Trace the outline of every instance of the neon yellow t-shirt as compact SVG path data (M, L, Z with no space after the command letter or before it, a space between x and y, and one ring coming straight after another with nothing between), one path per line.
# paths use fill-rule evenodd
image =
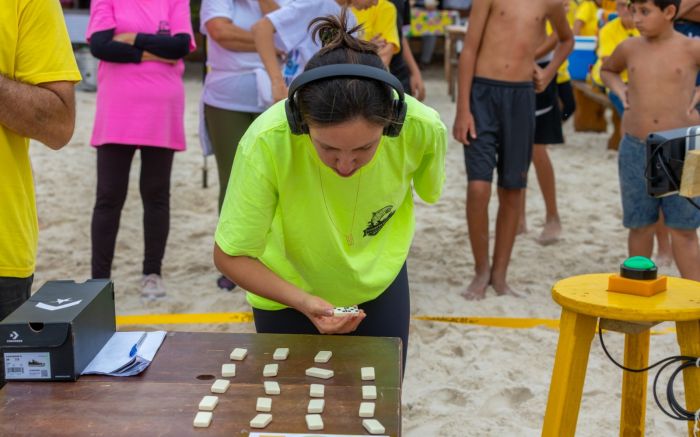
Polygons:
M357 20L358 24L362 24L363 28L358 38L369 41L376 37L382 38L395 47L393 53L398 53L400 49L401 45L398 32L396 19L397 15L396 7L389 0L378 0L377 4L367 9L361 10L353 8L351 9Z
M80 76L72 50L59 2L54 0L3 0L0 15L2 42L0 46L0 73L9 79L34 85L47 82L62 81L80 81ZM32 175L29 156L29 140L0 124L0 276L25 278L34 273L38 236L38 226ZM5 105L12 102L1 102Z
M436 202L441 194L445 178L446 129L436 111L407 96L408 112L399 137L383 137L372 160L349 178L342 178L321 161L308 135L292 135L286 120L284 102L275 104L253 122L239 144L215 236L216 243L227 255L257 258L280 277L296 286L337 306L360 304L377 298L394 280L407 258L415 227L413 189L426 203ZM282 304L248 293L248 302L255 308L271 310L285 308ZM353 245L349 247L345 235L352 232Z
M610 56L618 45L628 38L641 36L639 32L635 27L628 29L624 27L620 18L616 18L601 28L599 33L597 53L598 59L592 70L592 78L595 83L604 86L600 76L600 72L603 61L602 59ZM627 84L628 78L628 74L626 70L620 74L622 80Z
M580 36L596 36L598 32L598 7L593 0L588 0L579 4L576 11L575 19L583 22L584 24L580 31Z

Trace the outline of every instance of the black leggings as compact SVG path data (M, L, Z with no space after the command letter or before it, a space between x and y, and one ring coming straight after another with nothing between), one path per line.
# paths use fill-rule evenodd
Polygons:
M141 152L140 192L142 199L144 214L143 220L145 245L143 267L143 274L161 274L161 265L169 231L169 202L170 180L174 151L166 148L108 144L97 147L97 185L96 200L93 212L91 228L92 250L92 278L110 278L117 234L119 227L121 211L127 196L130 169L133 156L138 148Z
M410 298L406 264L404 264L398 275L385 291L374 300L358 305L366 312L366 317L359 325L356 331L346 335L390 337L399 337L402 341L402 365L404 374L407 355L410 315ZM289 308L281 310L271 311L253 308L253 314L257 333L298 334L320 334L314 324L303 314L294 309Z

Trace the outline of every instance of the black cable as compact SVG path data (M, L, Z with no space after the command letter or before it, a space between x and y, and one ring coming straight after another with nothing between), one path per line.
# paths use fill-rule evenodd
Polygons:
M676 413L675 415L665 409L660 400L658 394L657 385L658 387L658 381L660 378L660 376L666 368L678 361L669 361L659 369L654 378L653 389L653 393L655 402L661 411L668 416L676 420L685 420L684 418L679 416ZM671 410L674 410L672 406L671 405ZM667 398L668 401L668 395Z
M654 400L661 411L668 416L676 420L687 421L695 421L695 413L684 408L678 401L673 390L675 379L684 369L691 367L700 367L700 358L680 355L668 357L657 362L643 369L636 369L627 367L621 364L612 357L604 343L602 332L602 328L599 323L598 331L600 343L605 354L613 364L622 369L629 372L638 373L645 372L661 365L654 378L653 389ZM679 362L684 362L673 371L667 384L666 391L666 395L667 401L670 411L665 408L659 399L657 387L661 374L670 366Z
M644 176L646 180L651 180L650 169L653 164L654 160L661 153L663 146L664 146L673 140L677 140L679 138L672 138L666 140L659 144L653 149L646 166ZM660 164L665 175L672 185L675 192L680 190L679 184L671 174L664 159L660 158L656 161ZM686 197L685 199L693 206L700 211L700 206L692 198ZM686 135L683 139L700 136L700 133L693 135Z
M676 398L673 389L674 382L677 375L687 368L692 367L696 367L696 362L691 361L687 361L679 366L672 374L669 380L667 388L667 397L669 401L669 404L674 411L681 417L685 419L682 420L695 420L695 413L683 408Z
M642 369L635 369L626 367L615 360L611 355L607 349L603 340L602 332L602 328L599 323L598 333L600 341L604 352L611 361L618 367L626 371L636 373L644 372L652 369L668 361L675 360L678 358L689 359L695 360L696 358L691 357L679 356L667 357L652 365Z

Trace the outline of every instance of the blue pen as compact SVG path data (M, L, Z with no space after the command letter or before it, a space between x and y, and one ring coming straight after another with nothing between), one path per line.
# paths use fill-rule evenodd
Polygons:
M135 356L137 352L139 347L141 346L147 335L147 334L148 333L144 332L139 339L132 347L129 354L130 358Z

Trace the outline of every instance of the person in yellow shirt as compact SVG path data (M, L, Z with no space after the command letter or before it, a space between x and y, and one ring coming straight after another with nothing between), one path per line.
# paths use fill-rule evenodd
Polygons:
M627 39L640 36L639 31L635 28L632 15L627 0L616 0L616 10L618 17L612 20L602 27L599 32L598 45L596 52L598 58L596 63L591 70L591 77L594 83L606 92L617 114L622 117L624 110L621 100L615 93L605 88L600 75L601 67L604 61L613 53L617 46ZM627 71L623 71L620 76L626 84L628 80L628 75Z
M0 321L29 298L33 277L38 240L38 225L33 180L29 156L29 138L35 139L54 149L59 149L69 141L74 130L75 112L74 83L81 79L72 50L59 2L40 0L4 0L0 12L0 21L3 25L3 43L0 49Z
M574 24L577 10L579 5L582 1L583 0L569 0L569 4L567 12L567 19L572 29Z
M591 72L592 79L597 86L604 87L600 74L601 65L613 52L618 45L628 38L641 36L639 31L635 28L632 15L629 9L627 0L617 0L616 5L618 17L612 20L600 29L598 41L598 46L596 52L598 59ZM608 91L608 95L612 104L618 115L622 116L624 109L622 103L617 95ZM622 80L627 83L628 79L628 75L625 70L621 75Z
M573 34L579 36L597 36L598 30L598 24L599 18L598 13L602 4L602 0L587 0L580 3L576 9L575 20L573 26Z
M385 65L389 66L392 56L400 52L401 44L398 31L396 24L396 17L397 13L396 8L389 0L378 0L376 5L361 10L353 6L352 11L357 19L357 22L363 26L362 30L359 36L364 40L373 42L379 46L379 55Z

